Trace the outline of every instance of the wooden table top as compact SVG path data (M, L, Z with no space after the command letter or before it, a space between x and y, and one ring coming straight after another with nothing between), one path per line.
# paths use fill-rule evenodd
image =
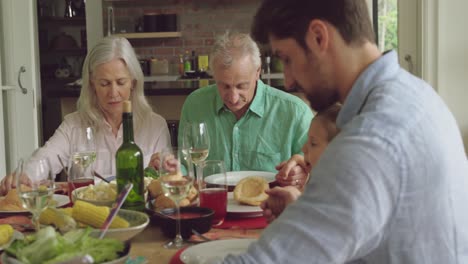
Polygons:
M170 263L171 258L176 254L179 249L167 249L162 246L171 239L169 239L163 235L159 227L154 225L150 223L141 233L134 237L131 241L131 246L130 255L133 259L138 256L142 256L146 258L149 263L155 263L166 264ZM263 229L256 229L254 230L248 230L251 232L260 234Z
M130 256L134 258L134 257L141 256L145 257L148 261L148 263L159 263L164 264L169 263L172 257L179 249L167 249L163 247L166 242L170 240L163 235L159 227L149 224L141 233L134 237L131 241L131 245Z

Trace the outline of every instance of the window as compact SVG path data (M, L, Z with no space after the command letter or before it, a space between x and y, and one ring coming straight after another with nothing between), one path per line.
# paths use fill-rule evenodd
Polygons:
M394 50L398 52L400 64L403 68L420 77L421 52L420 43L421 36L417 29L421 26L420 11L421 0L368 0L369 4L372 4L372 15L374 27L376 34L376 39L378 46L381 51Z
M377 23L378 23L376 32L378 32L377 38L377 42L378 46L381 51L394 50L398 50L398 0L377 0L377 17Z

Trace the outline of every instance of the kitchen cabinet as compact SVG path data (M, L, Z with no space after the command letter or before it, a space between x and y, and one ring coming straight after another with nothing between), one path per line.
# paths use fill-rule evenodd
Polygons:
M82 16L72 17L51 16L54 14L49 13L47 14L39 14L38 19L39 54L40 58L40 71L41 83L42 105L42 142L47 141L53 134L62 121L62 116L60 104L60 100L49 96L51 90L63 89L67 84L72 83L81 77L81 72L82 64L87 53L87 44L86 17Z

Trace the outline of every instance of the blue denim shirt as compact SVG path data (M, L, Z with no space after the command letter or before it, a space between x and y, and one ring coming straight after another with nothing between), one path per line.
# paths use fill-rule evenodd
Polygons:
M389 52L370 65L357 79L345 101L337 120L341 132L331 143L312 172L313 177L297 202L289 206L263 233L258 242L251 244L247 253L238 257L229 256L225 263L338 263L413 264L468 263L468 164L459 129L452 114L438 95L429 85L405 71L399 66L396 52Z

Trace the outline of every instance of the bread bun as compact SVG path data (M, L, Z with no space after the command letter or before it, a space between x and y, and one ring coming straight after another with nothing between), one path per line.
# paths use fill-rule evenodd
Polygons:
M159 210L169 208L174 208L175 206L175 205L174 201L164 195L159 195L159 196L155 198L154 204L154 208L155 210Z
M156 180L152 180L150 184L149 184L147 188L149 193L151 197L155 198L159 196L160 195L164 195L160 181L157 178Z
M6 196L0 199L0 210L5 211L20 211L25 210L22 206L22 204L20 200L19 201L19 196L16 189L11 189L7 194Z
M239 181L234 190L234 199L240 203L254 206L258 206L269 197L265 192L265 190L269 189L269 185L265 178L257 176L250 176L246 177Z
M148 190L151 198L154 199L153 206L154 210L161 210L167 208L174 208L175 204L172 200L164 195L164 192L159 179L155 179L148 186ZM192 186L186 198L181 200L179 203L180 206L183 207L191 205L196 199L198 196L198 192L195 187ZM182 179L182 176L172 175L168 176L174 179L172 180Z

